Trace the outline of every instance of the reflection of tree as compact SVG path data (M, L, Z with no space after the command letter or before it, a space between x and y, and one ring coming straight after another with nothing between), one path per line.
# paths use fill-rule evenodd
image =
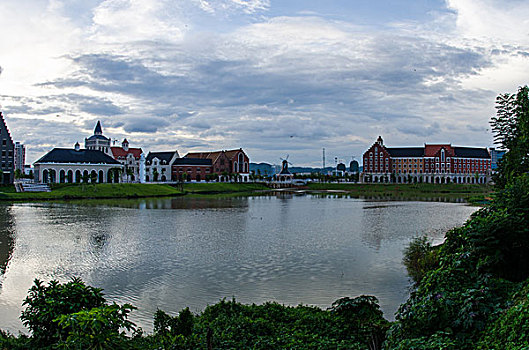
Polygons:
M14 249L15 240L14 231L14 218L11 214L10 209L12 207L1 205L0 208L0 268L0 274L3 275L4 274Z

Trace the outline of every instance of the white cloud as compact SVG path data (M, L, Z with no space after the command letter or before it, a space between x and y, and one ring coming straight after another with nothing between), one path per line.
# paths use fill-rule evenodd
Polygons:
M495 94L514 90L527 79L528 42L521 32L527 33L527 4L518 1L503 7L497 1L446 1L455 14L442 14L429 24L393 23L384 28L333 20L317 13L300 17L260 17L274 5L266 0L103 0L83 1L83 20L78 20L72 2L64 0L3 0L0 4L0 19L4 24L0 39L7 49L0 52L2 106L15 139L25 139L18 132L30 132L32 120L43 120L34 124L44 136L53 125L63 128L68 122L68 140L57 145L71 144L77 131L79 141L92 131L94 120L101 118L106 132L114 138L126 138L147 150L182 148L183 153L190 150L247 147L259 161L276 159L278 152L289 152L298 164L319 164L320 147L326 147L330 155L361 154L367 145L381 133L391 145L414 145L434 141L486 146L490 138L486 131L488 119L493 112ZM27 137L29 159L42 155L31 153L49 146L49 140ZM225 20L230 24L218 33L206 25L209 20ZM503 22L509 22L519 27L518 34L509 32Z

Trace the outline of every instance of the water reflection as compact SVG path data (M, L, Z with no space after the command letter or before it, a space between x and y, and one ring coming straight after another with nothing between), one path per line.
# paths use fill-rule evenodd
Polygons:
M14 247L15 243L14 224L14 218L12 214L9 206L0 205L0 289L2 285L3 276L5 272L13 252Z
M24 330L18 318L22 301L34 278L67 280L78 275L90 284L104 289L108 300L120 303L128 302L139 308L133 314L133 320L146 330L151 330L153 313L159 308L174 313L186 306L198 311L222 298L235 296L238 300L248 303L271 300L293 305L303 303L327 307L339 297L374 293L381 301L382 307L389 319L407 294L408 280L401 262L403 248L416 234L423 233L442 240L442 231L464 222L475 208L453 203L368 201L346 197L331 198L307 195L282 194L274 196L214 198L190 197L76 203L14 204L9 209L12 225L4 225L4 230L12 226L11 258L0 294L0 328L13 331Z

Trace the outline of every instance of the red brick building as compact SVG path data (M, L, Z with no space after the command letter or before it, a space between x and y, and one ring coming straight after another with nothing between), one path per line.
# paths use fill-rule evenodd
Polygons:
M190 158L186 156L187 157L181 158L176 158L172 166L172 178L181 181L193 181L200 182L208 179L213 172L212 161L211 159Z
M464 147L454 146L447 144L424 145L424 147L414 147L392 148L385 146L380 135L377 141L363 154L363 167L362 182L384 182L407 183L411 182L442 183L485 183L490 180L491 166L491 157L489 152L486 148Z
M209 152L198 152L188 153L184 158L200 159L204 160L207 159L211 161L211 172L219 175L219 181L229 181L231 180L245 182L249 182L249 165L250 163L249 158L241 148L240 149Z

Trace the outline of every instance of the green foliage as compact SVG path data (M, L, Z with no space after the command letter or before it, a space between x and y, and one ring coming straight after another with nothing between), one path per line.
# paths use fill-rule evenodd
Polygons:
M103 306L105 302L102 291L103 290L86 285L80 278L74 278L69 282L61 285L57 280L52 280L47 286L37 279L34 281L34 285L30 288L29 293L23 303L26 307L21 316L24 325L29 328L32 333L34 340L39 344L44 345L48 345L67 337L68 333L65 329L59 326L57 319L62 315L66 315L93 308Z
M477 348L482 349L517 349L529 347L529 286L527 282L522 283L525 288L517 295L516 300L513 305L503 311L495 321L490 323L483 335L479 343Z
M499 164L499 171L495 178L496 183L499 188L504 188L509 180L529 171L529 88L525 86L519 88L517 94L503 94L497 97L496 103L497 115L491 119L491 127L495 134L495 142L508 151L503 157Z
M94 308L70 314L62 315L57 318L58 323L63 333L67 332L68 336L56 345L58 348L71 349L129 349L128 339L124 331L119 331L122 329L130 332L135 330L135 324L127 319L130 312L136 308L128 304L121 306L114 304Z
M409 245L404 251L403 263L407 269L408 275L412 278L415 283L419 283L428 271L436 269L439 265L439 261L437 249L433 247L426 236L420 236L422 237L417 237L411 241Z
M0 349L18 350L19 349L27 349L31 348L30 343L30 339L26 336L22 334L17 337L7 332L0 330Z

